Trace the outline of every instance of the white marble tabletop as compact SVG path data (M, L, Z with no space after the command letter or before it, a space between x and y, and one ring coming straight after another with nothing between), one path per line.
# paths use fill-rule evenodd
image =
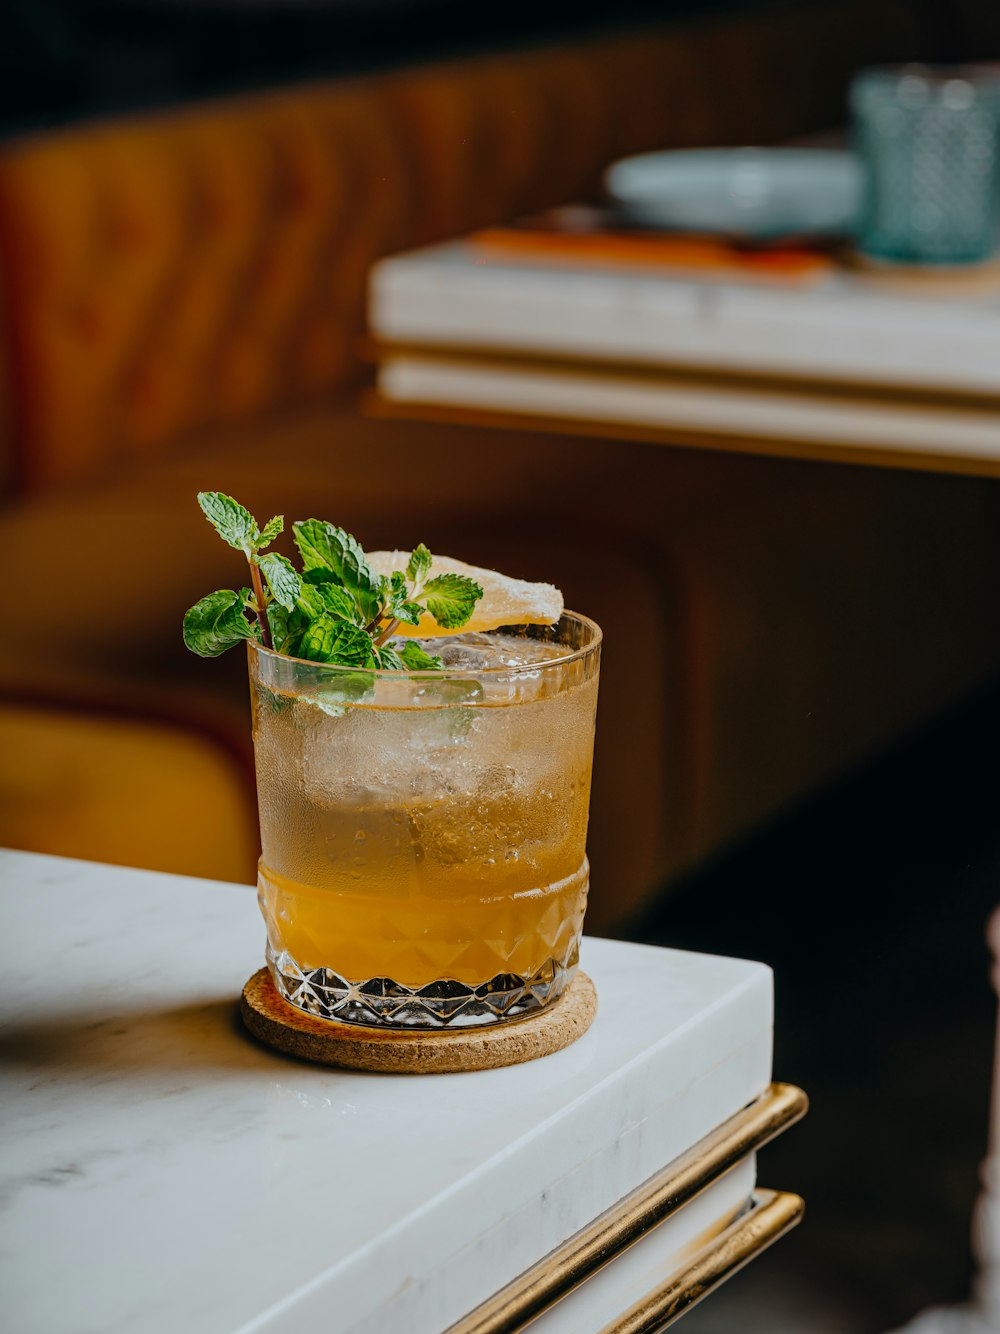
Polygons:
M263 929L250 888L19 853L0 853L0 929L5 948L0 1023L3 1134L0 1143L0 1279L4 1328L14 1334L225 1334L320 1329L338 1334L436 1334L756 1096L771 1080L771 975L763 965L598 940L585 942L584 964L597 983L601 1010L590 1033L563 1053L511 1069L446 1076L375 1076L310 1067L258 1047L240 1028L235 1005L243 983L262 961Z

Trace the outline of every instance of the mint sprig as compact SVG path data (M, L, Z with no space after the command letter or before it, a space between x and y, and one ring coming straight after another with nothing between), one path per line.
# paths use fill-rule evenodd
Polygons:
M399 645L397 653L403 669L411 671L430 670L440 669L441 664L441 658L430 655L414 640L406 640ZM386 650L382 650L383 655Z
M200 492L197 501L208 520L227 544L244 553L249 564L252 589L220 590L199 601L184 617L184 642L193 652L210 658L245 640L251 638L284 655L348 667L415 671L440 669L442 661L411 640L392 642L401 623L415 625L428 613L444 628L456 629L467 623L484 590L474 579L451 572L430 578L433 557L422 543L411 552L405 570L381 577L372 570L358 541L346 530L315 518L294 523L291 531L303 565L300 573L286 555L264 551L284 530L284 516L275 516L261 529L249 510L222 492Z

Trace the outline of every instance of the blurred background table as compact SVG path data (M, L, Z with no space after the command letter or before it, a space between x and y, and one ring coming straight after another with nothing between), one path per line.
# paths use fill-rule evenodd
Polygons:
M565 209L568 230L495 229L440 246L380 261L371 278L370 321L377 360L375 412L396 417L599 437L799 458L997 475L1000 462L1000 260L964 272L868 268L803 248L767 251L657 234L573 232L571 209Z

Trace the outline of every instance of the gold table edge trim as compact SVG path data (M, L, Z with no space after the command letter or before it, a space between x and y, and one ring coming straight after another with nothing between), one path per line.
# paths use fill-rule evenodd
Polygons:
M682 1267L601 1330L599 1334L659 1334L799 1223L804 1215L804 1201L795 1194L761 1189L754 1192L750 1207Z
M758 1098L523 1273L447 1330L447 1334L513 1334L568 1294L751 1153L759 1149L806 1114L809 1100L801 1088L775 1082ZM761 1216L756 1212L742 1216L700 1255L727 1245L734 1229L741 1229L749 1218ZM751 1253L712 1282L714 1287L751 1257ZM695 1273L699 1264L697 1259L683 1271ZM694 1296L683 1309L701 1298Z

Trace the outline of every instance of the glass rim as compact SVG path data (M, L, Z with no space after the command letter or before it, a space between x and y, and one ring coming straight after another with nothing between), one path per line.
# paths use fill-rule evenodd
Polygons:
M364 675L374 680L383 678L398 681L402 679L428 680L453 679L476 680L484 678L492 679L529 672L547 671L583 660L599 648L603 639L603 630L592 618L565 608L557 625L566 617L590 630L592 636L589 642L564 654L541 662L514 667L507 665L485 668L404 670L367 667L304 659L281 653L266 647L255 639L247 639L248 652L253 651L265 659L323 671ZM473 633L497 633L514 628L545 628L536 624L521 622L512 622L489 631ZM458 634L439 637L444 640L458 637ZM410 636L396 638L415 638Z

